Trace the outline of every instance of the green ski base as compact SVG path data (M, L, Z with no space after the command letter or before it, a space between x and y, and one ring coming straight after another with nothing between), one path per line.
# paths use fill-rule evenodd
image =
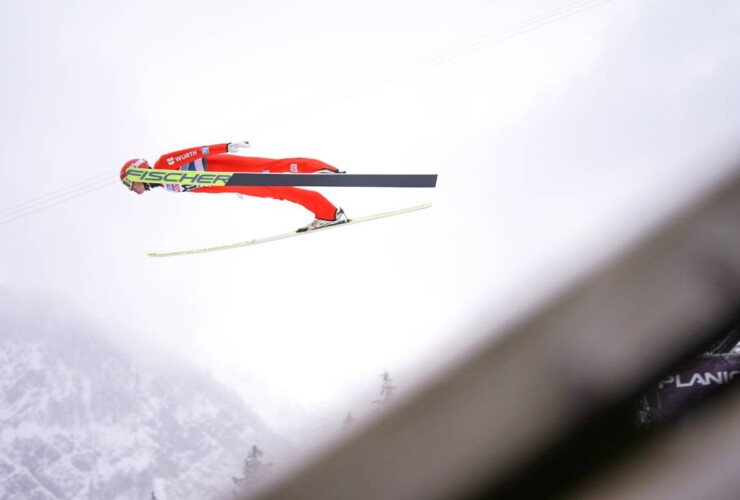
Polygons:
M189 255L220 251L250 246L293 237L317 233L332 229L344 227L364 222L403 214L424 209L431 207L431 203L424 204L393 211L386 212L352 219L348 222L309 231L302 232L294 231L267 237L253 239L230 244L179 251L165 252L150 252L146 255L153 257L164 257Z

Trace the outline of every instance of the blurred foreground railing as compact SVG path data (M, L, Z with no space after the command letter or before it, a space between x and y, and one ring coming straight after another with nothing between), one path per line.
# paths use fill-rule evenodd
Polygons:
M737 323L740 310L740 169L734 176L678 212L635 246L559 295L556 299L506 331L490 335L493 341L357 434L263 493L259 498L317 500L496 498L538 498L558 496L593 498L731 498L736 496L740 475L735 472L740 452L740 395L712 403L706 412L676 426L652 430L637 425L635 400L676 362L701 351Z

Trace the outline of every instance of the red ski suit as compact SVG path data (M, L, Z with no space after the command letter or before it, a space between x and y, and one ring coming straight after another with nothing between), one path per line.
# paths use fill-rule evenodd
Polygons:
M313 173L321 169L337 170L336 168L318 160L306 158L273 159L241 156L228 154L227 143L180 150L164 155L154 164L154 169L172 169L217 172L255 172L292 173ZM317 219L334 220L337 208L318 192L293 187L247 186L216 186L202 187L165 184L162 186L169 191L178 192L221 193L240 193L245 195L290 201L301 205L313 213Z

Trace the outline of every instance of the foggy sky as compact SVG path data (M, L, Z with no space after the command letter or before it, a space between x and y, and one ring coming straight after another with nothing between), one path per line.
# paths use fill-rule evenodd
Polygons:
M141 352L162 352L198 363L232 386L276 424L292 425L306 414L338 419L377 396L380 374L387 369L404 390L492 332L488 327L526 308L633 237L671 207L723 172L723 159L737 151L740 7L733 1L696 2L615 0L534 30L435 62L435 56L563 5L542 1L376 2L364 8L335 1L217 2L133 2L112 6L86 0L59 4L52 1L10 2L0 46L3 154L0 211L86 180L110 178L85 195L0 226L0 287L55 292L81 307L115 339ZM292 230L311 221L310 213L286 202L218 195L151 193L138 198L118 185L118 168L131 157L151 160L182 147L249 139L254 157L315 157L353 173L438 173L438 188L424 190L320 189L352 217L433 201L432 210L252 248L181 258L153 260L144 253L231 242ZM431 57L433 63L413 72L414 65Z

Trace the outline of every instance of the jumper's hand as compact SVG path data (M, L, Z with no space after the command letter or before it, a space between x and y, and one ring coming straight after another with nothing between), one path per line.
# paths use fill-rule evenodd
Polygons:
M250 147L250 145L248 141L235 141L237 142L232 142L227 144L227 149L229 153L236 153L241 149L245 149Z

